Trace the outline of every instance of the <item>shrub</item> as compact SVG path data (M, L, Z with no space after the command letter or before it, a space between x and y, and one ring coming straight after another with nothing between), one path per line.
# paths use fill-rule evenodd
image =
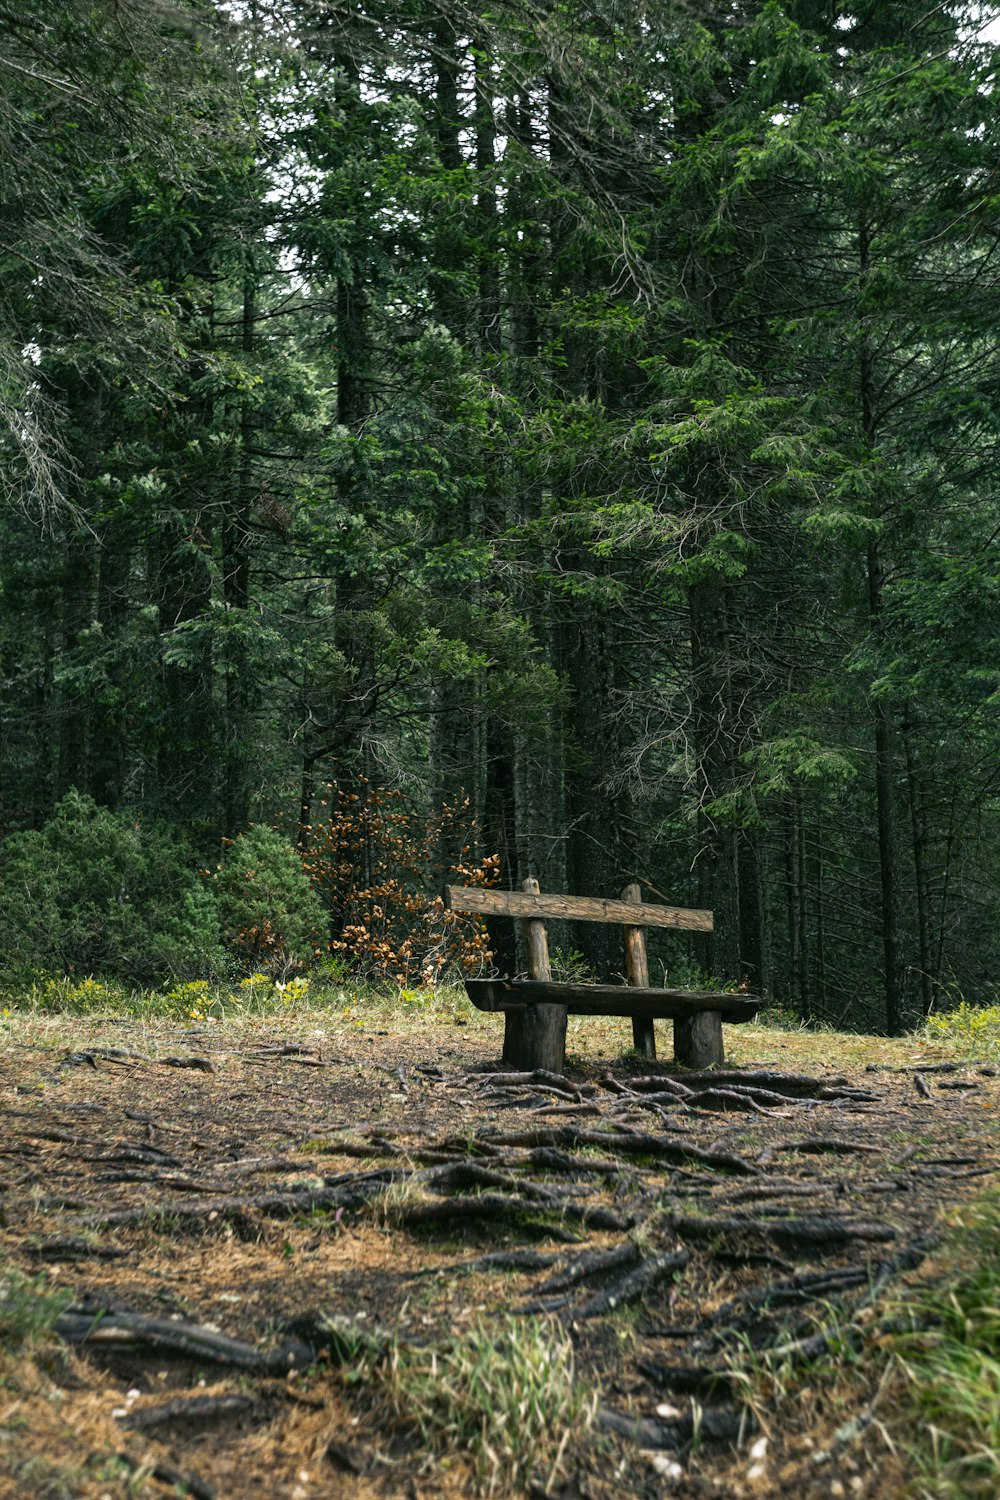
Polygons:
M973 1006L963 1000L958 1006L948 1011L932 1015L927 1019L925 1033L928 1039L947 1042L966 1055L979 1059L994 1059L1000 1056L1000 1004Z
M0 1349L18 1350L37 1339L48 1330L73 1299L73 1293L70 1289L50 1290L45 1274L29 1279L4 1259L0 1264Z
M448 876L460 884L492 886L499 877L499 856L475 853L476 831L467 800L448 806L431 818L408 809L401 791L375 788L362 779L357 791L331 786L322 801L326 816L305 829L304 864L329 910L332 930L337 934L330 947L357 977L403 985L433 986L447 967L478 974L491 957L485 925L480 918L447 911L438 890Z
M298 853L278 831L259 825L238 836L229 846L225 859L212 878L223 941L246 971L261 970L272 976L284 976L291 969L309 963L327 947L327 921L321 899L313 889Z
M0 920L3 924L5 963L16 971L41 969L58 974L89 975L143 982L170 975L180 977L218 970L224 963L213 899L200 883L186 850L162 828L142 826L123 813L114 813L74 790L63 798L42 830L12 834L0 848Z
M960 1208L946 1244L940 1280L897 1297L901 1319L912 1319L913 1332L899 1336L895 1343L899 1368L905 1380L899 1412L904 1441L916 1437L914 1454L922 1471L918 1493L940 1500L992 1500L1000 1491L1000 1268L995 1250L1000 1236L1000 1195L995 1190Z

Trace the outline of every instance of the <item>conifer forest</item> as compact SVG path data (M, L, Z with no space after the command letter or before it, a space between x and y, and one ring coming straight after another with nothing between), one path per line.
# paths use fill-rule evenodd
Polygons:
M359 973L433 979L446 963L482 964L484 938L434 928L437 896L449 879L616 898L632 882L652 899L715 911L714 936L650 938L653 983L745 983L799 1018L894 1035L959 1002L995 1001L1000 958L1000 6L919 0L498 1L480 10L452 0L0 0L0 962L24 970L200 974L271 932L231 873L237 847L285 893L283 950ZM620 963L605 927L556 932L564 965L604 978ZM500 971L519 961L500 923L488 942ZM83 910L103 880L110 895L99 923Z

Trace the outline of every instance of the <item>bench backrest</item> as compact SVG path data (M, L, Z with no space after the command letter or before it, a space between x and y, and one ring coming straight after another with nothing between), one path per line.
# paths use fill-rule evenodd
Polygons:
M448 885L445 889L445 906L453 911L477 915L509 917L525 920L546 918L619 924L628 927L659 927L711 933L714 929L713 913L707 910L689 909L631 901L491 889Z
M624 928L626 986L646 990L649 980L644 928L655 927L710 933L715 929L712 911L643 903L640 885L633 882L626 887L619 900L540 893L537 880L528 877L517 892L455 885L445 887L445 905L452 911L482 916L512 917L519 920L524 941L529 975L537 990L540 985L553 989L545 918L619 924ZM508 1012L505 1021L504 1061L519 1067L544 1067L561 1072L565 1056L566 1011L553 993L552 1002L532 1005L530 1019ZM656 1058L653 1017L633 1012L633 1043L637 1051L651 1058ZM717 1014L713 1023L718 1034L709 1050L713 1061L722 1062L721 1023ZM675 1028L700 1024L697 1016L693 1021L675 1021Z

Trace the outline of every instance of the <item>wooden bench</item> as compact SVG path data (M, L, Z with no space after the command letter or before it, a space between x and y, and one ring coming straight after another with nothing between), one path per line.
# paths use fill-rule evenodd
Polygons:
M521 922L528 957L529 979L468 979L464 982L471 1001L479 1010L505 1015L504 1061L515 1068L564 1070L567 1014L632 1017L634 1049L655 1058L654 1020L673 1020L675 1061L691 1068L702 1068L724 1064L723 1023L751 1021L760 1009L760 997L738 992L657 989L649 986L644 928L651 926L710 933L714 928L713 912L642 903L639 885L627 886L620 901L541 894L536 880L526 880L516 892L447 886L445 904L453 911L484 916L513 917ZM558 982L552 981L545 918L622 924L625 931L625 986Z

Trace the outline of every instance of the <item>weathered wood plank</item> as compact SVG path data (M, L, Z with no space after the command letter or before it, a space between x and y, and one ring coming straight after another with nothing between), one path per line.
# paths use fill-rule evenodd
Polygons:
M634 988L649 988L648 964L644 928L627 924L624 928L625 952L625 973L628 986ZM632 1016L634 1050L641 1055L655 1059L656 1053L654 1023L651 1018L644 1016ZM631 905L642 905L641 888L638 883L631 883L623 890L621 900Z
M722 1019L732 1020L719 1012L707 1009L699 1013L685 1017L679 1016L674 1019L674 1057L676 1062L691 1069L703 1069L723 1066L725 1060Z
M445 904L449 909L460 912L490 916L504 916L522 919L558 919L618 923L633 927L653 927L712 932L714 928L713 913L709 911L618 900L455 886L445 886Z
M526 1007L555 1004L566 1007L569 1013L579 1015L638 1016L653 1019L681 1019L709 1012L718 1013L726 1022L735 1023L752 1020L763 1004L759 997L722 991L680 991L650 988L494 979L465 979L465 986L471 1002L480 1010L496 1013L519 1011Z
M541 1068L560 1074L564 1069L567 1011L561 1004L543 1003L507 1011L502 1059L510 1066L532 1070ZM551 980L547 935L544 922L536 913L521 923L531 978L543 984ZM522 892L528 895L538 895L538 881L530 877L523 882Z

